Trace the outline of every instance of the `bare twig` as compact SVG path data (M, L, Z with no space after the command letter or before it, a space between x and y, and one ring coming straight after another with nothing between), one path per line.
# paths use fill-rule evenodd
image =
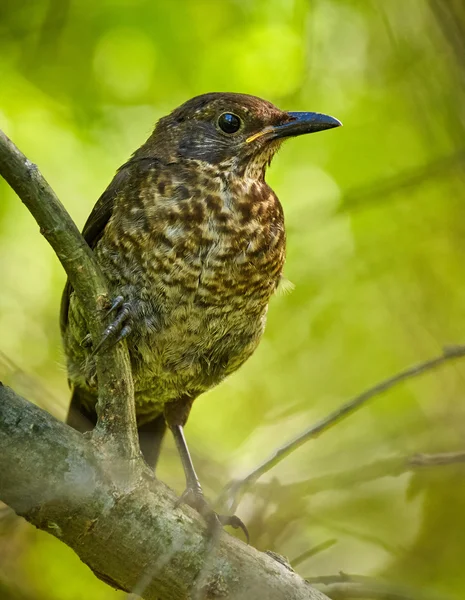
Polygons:
M465 463L465 451L460 451L458 452L453 452L434 454L416 454L409 458L406 466L412 468L410 469L416 468L438 466L461 463Z
M347 470L330 473L304 481L294 482L277 487L275 482L258 484L259 489L271 490L275 493L291 497L303 497L331 490L339 490L366 483L385 477L396 477L417 470L449 465L465 464L465 451L434 454L416 454L409 457L391 457L375 461L371 463Z
M397 544L391 543L383 538L382 534L356 525L344 520L341 522L333 518L322 517L318 511L314 512L307 511L308 517L315 525L324 527L328 531L335 535L344 536L381 549L392 556L401 556L403 548Z
M291 566L294 568L308 559L332 547L337 543L337 539L330 539L312 547L299 555L290 561Z
M86 320L92 337L98 340L103 332L105 323L102 317L102 311L108 303L107 285L102 272L91 250L81 235L68 213L35 165L28 160L5 134L0 131L0 173L18 195L34 217L41 231L56 253L68 276L85 312ZM97 373L99 388L99 422L94 433L94 440L112 445L114 452L122 456L134 458L139 455L134 403L134 394L128 353L125 344L121 344L97 357Z
M310 440L314 439L337 424L363 406L371 399L389 390L400 383L432 371L445 363L465 356L465 345L445 347L441 355L408 368L368 389L355 397L321 420L307 429L289 442L277 450L266 460L240 480L232 482L223 493L223 499L230 509L235 507L239 496L242 491L283 460L298 448Z
M332 600L361 600L365 599L370 600L449 600L442 595L440 596L430 592L424 592L386 583L372 578L341 573L338 575L307 578L308 582L317 587L329 595Z

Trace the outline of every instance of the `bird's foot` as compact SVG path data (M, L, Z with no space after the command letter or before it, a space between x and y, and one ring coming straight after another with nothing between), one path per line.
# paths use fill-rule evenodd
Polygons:
M112 305L107 312L106 317L115 312L116 315L113 321L107 326L100 339L93 349L92 356L94 356L104 348L109 348L116 344L128 336L132 330L131 322L132 312L132 306L129 302L125 302L123 296L117 296L113 301Z
M201 489L198 486L186 487L186 489L176 503L176 507L184 503L192 507L204 518L207 523L209 530L212 534L220 527L228 525L236 529L241 529L246 537L247 545L249 542L249 534L247 528L240 518L235 515L221 515L215 512L205 498Z

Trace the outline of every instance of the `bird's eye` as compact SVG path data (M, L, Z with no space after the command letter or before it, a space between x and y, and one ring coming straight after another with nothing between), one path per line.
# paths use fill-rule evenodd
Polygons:
M218 119L218 125L222 131L228 134L232 134L237 132L241 126L241 119L236 115L232 113L222 113Z

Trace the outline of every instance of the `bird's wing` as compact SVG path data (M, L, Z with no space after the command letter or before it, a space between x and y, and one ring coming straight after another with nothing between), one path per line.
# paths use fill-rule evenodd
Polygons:
M121 166L110 184L101 196L95 205L84 226L82 234L90 248L94 249L103 234L105 227L110 219L112 214L116 197L125 187L128 183L130 178L133 166L149 168L159 160L151 157L142 157L140 158L133 158ZM63 335L67 327L70 298L73 289L68 278L66 282L61 301L60 314L60 329Z

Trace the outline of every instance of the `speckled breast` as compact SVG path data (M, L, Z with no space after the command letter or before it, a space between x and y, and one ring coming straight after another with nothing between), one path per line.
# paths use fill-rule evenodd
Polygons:
M138 412L158 412L165 402L186 394L193 397L213 386L239 367L254 351L264 330L268 302L278 283L284 262L285 238L282 209L276 196L264 181L234 180L226 174L199 177L194 173L173 174L154 171L148 173L146 182L137 197L123 194L117 198L112 216L96 249L97 255L116 294L121 294L131 303L133 331L128 341L133 368Z

